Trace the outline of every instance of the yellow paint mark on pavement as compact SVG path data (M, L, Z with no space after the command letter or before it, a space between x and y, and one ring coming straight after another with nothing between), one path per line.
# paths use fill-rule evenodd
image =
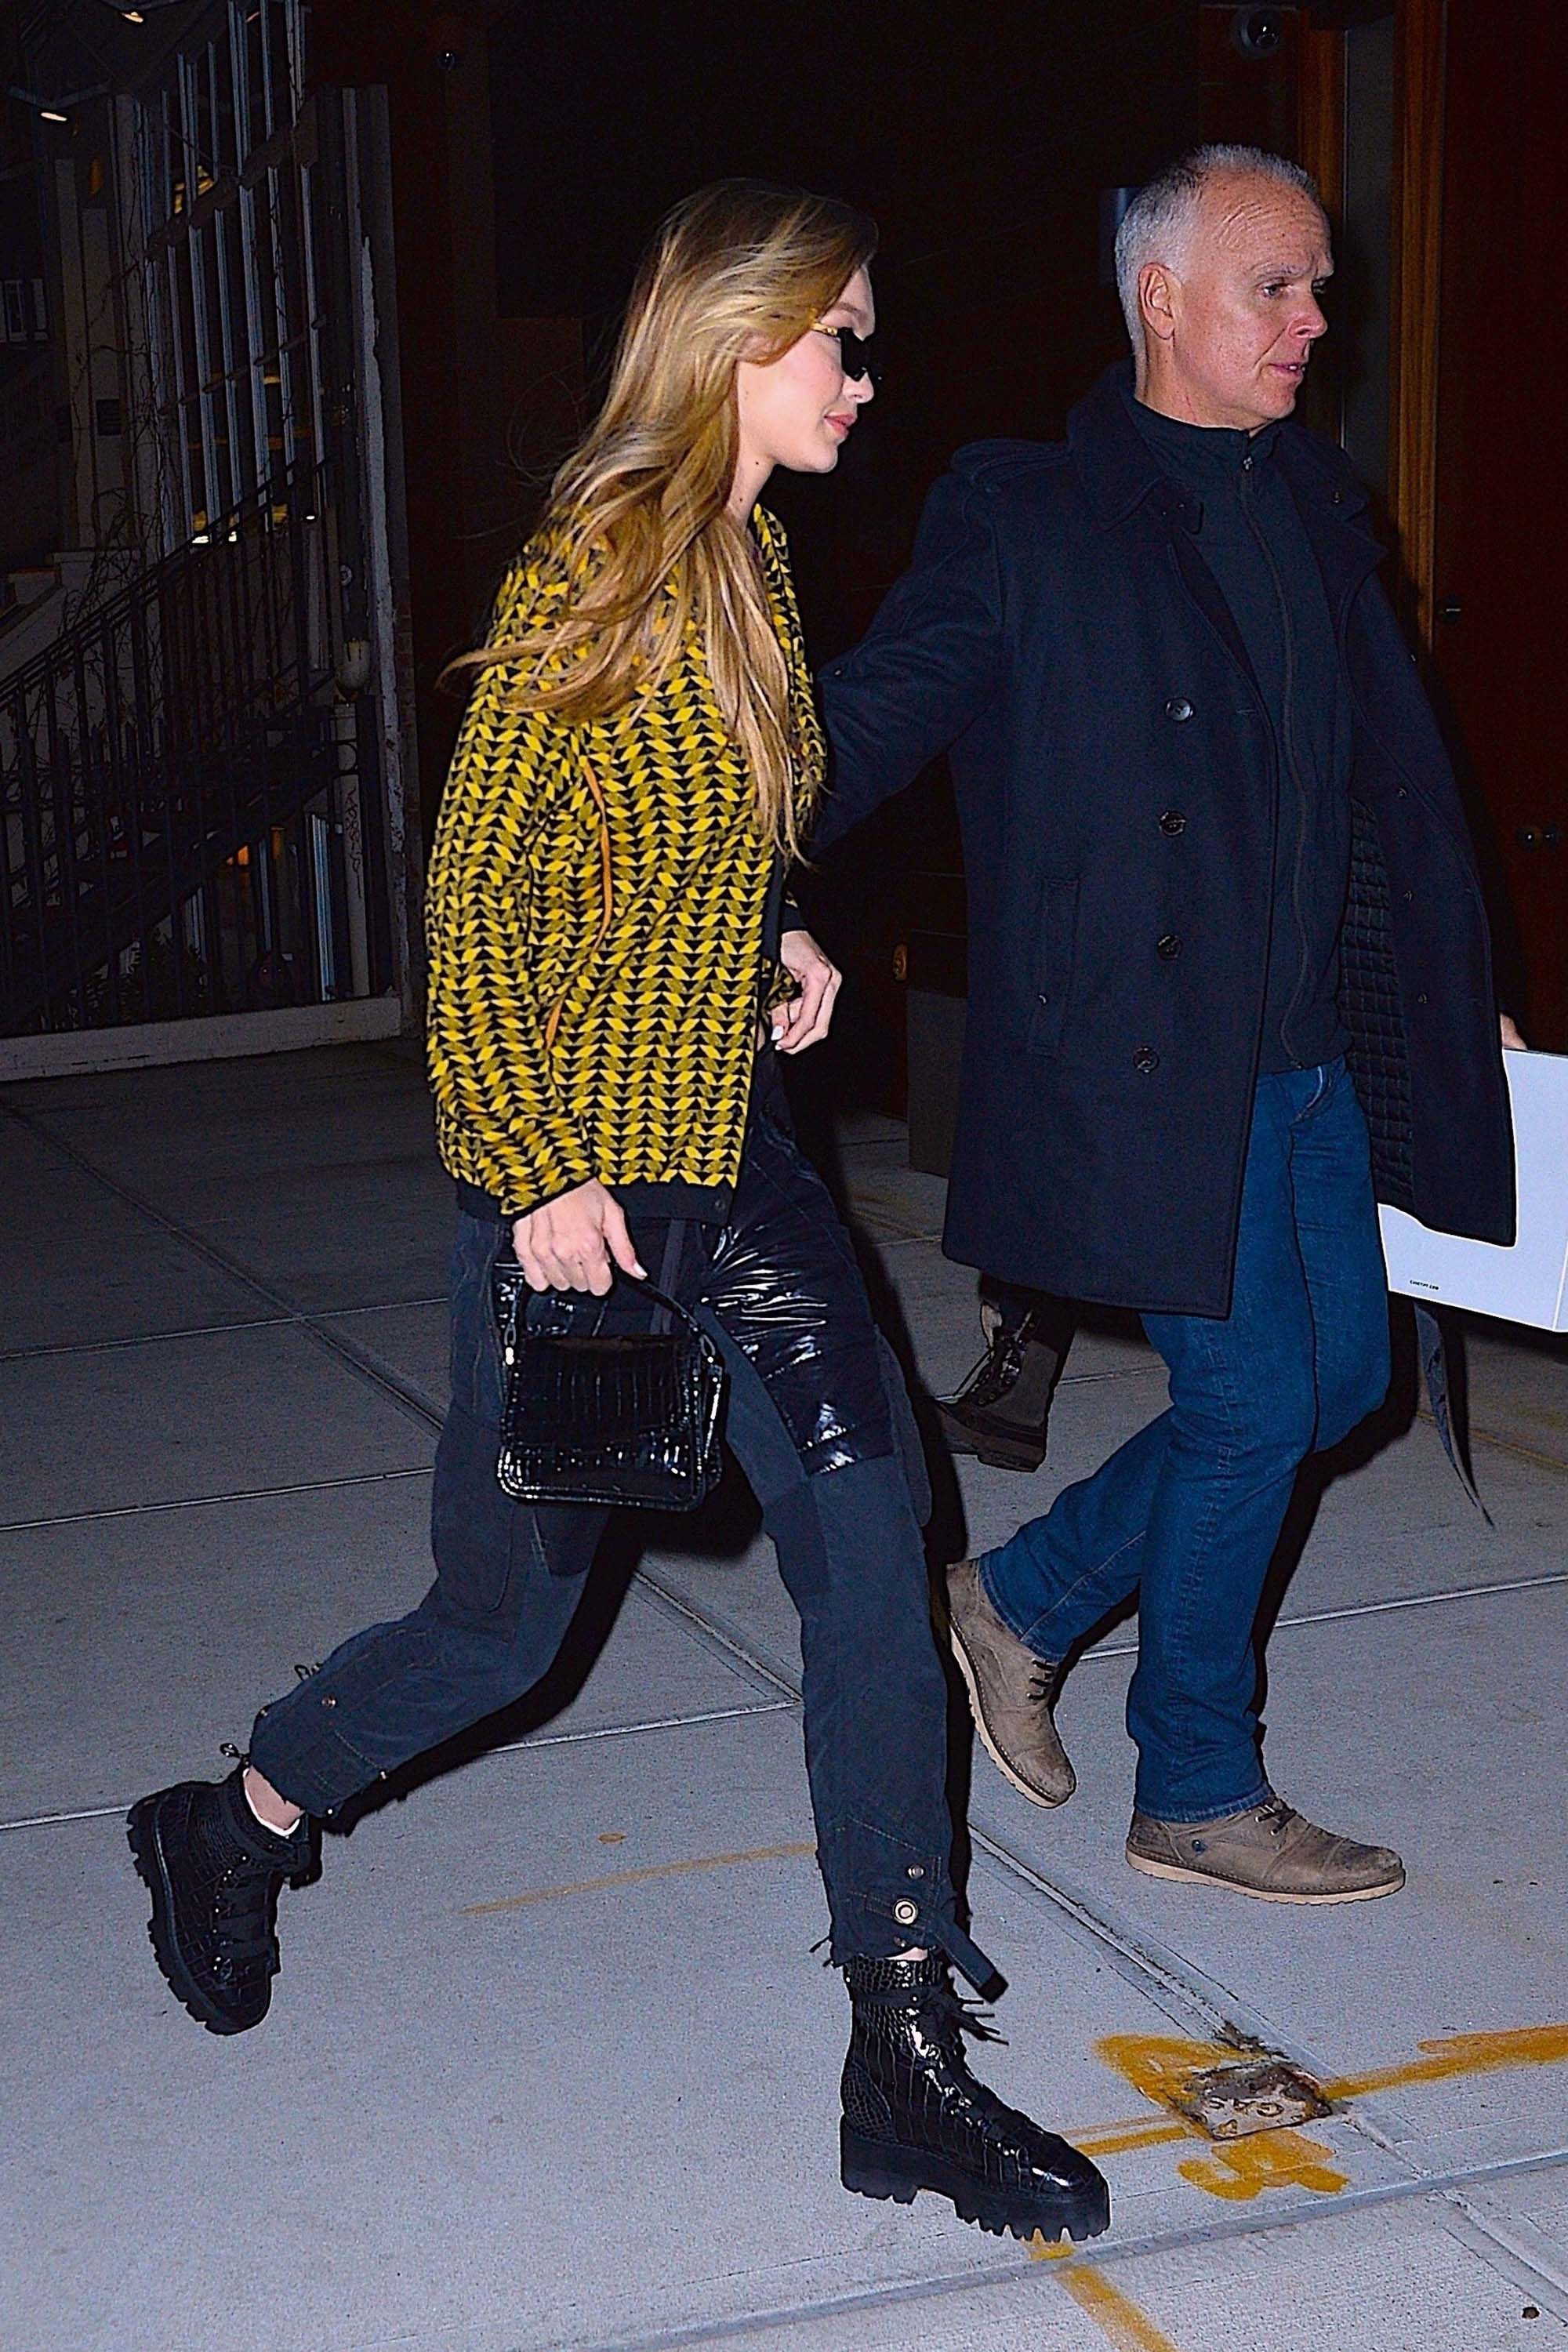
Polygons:
M1199 2126L1173 2110L1176 2095L1192 2074L1237 2059L1236 2046L1160 2036L1121 2035L1104 2038L1096 2046L1100 2056L1164 2114L1157 2119L1112 2124L1070 2137L1084 2153L1096 2158L1194 2137L1212 2151L1178 2166L1183 2178L1226 2201L1247 2201L1271 2188L1304 2188L1319 2194L1338 2194L1350 2178L1336 2168L1336 2152L1298 2129L1282 2129L1221 2145L1210 2143ZM1460 2035L1421 2043L1422 2057L1323 2083L1324 2096L1340 2105L1373 2092L1515 2067L1568 2063L1568 2024L1554 2024Z
M816 1852L814 1841L782 1844L759 1849L689 1858L528 1891L510 1896L463 1907L462 1916L475 1917L525 1907L561 1898L719 1868L753 1864L776 1859L809 1856Z
M1122 2147L1142 2147L1165 2140L1196 2139L1214 2149L1212 2155L1190 2158L1177 2167L1182 2178L1225 2201L1249 2201L1268 2189L1300 2188L1321 2195L1335 2195L1349 2185L1349 2176L1336 2168L1332 2150L1293 2127L1258 2134L1223 2146L1209 2142L1201 2126L1179 2113L1153 2126L1147 2137L1121 2136ZM1097 2046L1100 2055L1149 2099L1170 2114L1177 2096L1193 2074L1237 2060L1235 2046L1167 2037L1122 2035L1104 2038ZM1103 2142L1083 2151L1091 2154L1117 2152Z
M1181 2177L1224 2200L1247 2201L1271 2188L1306 2188L1321 2194L1335 2194L1347 2184L1333 2150L1297 2128L1260 2133L1233 2143L1211 2143L1197 2124L1171 2111L1174 2095L1192 2073L1237 2059L1235 2045L1155 2036L1111 2036L1097 2044L1099 2053L1162 2112L1144 2120L1131 2118L1068 2134L1074 2145L1089 2156L1102 2156L1183 2140L1199 2140L1206 2151L1180 2163ZM1324 2095L1339 2104L1373 2092L1515 2067L1568 2063L1568 2023L1453 2036L1421 2043L1415 2059L1323 2083ZM1037 2231L1027 2246L1033 2261L1060 2264L1058 2283L1119 2352L1178 2352L1169 2336L1097 2266L1075 2258L1077 2250L1065 2241L1048 2242Z
M1093 2158L1178 2141L1199 2135L1188 2121L1168 2122L1152 2118L1142 2121L1093 2127L1086 2131L1071 2131L1067 2135L1077 2148Z
M1076 2304L1090 2317L1118 2352L1177 2352L1177 2348L1157 2325L1097 2267L1079 2263L1059 2273L1060 2284Z
M1185 2139L1200 2140L1206 2151L1179 2164L1183 2178L1229 2202L1249 2200L1266 2189L1304 2187L1322 2194L1336 2194L1348 2181L1335 2168L1336 2152L1296 2128L1257 2134L1234 2143L1212 2143L1195 2122L1172 2113L1170 2102L1190 2074L1237 2058L1236 2045L1155 2036L1110 2036L1097 2044L1100 2055L1163 2113L1142 2121L1132 2118L1068 2134L1072 2143L1089 2156L1101 2156ZM1556 2024L1453 2036L1419 2043L1419 2058L1323 2083L1324 2095L1339 2104L1373 2092L1522 2066L1568 2063L1568 2024ZM1119 2352L1178 2352L1169 2336L1095 2265L1076 2258L1073 2245L1036 2233L1027 2245L1032 2260L1060 2264L1058 2283Z
M1248 2201L1267 2189L1300 2187L1322 2195L1335 2195L1349 2185L1349 2176L1335 2168L1334 2151L1297 2128L1283 2128L1215 2147L1213 2156L1188 2159L1177 2167L1183 2179L1227 2201Z
M1167 2111L1192 2075L1220 2064L1235 2063L1241 2053L1233 2045L1155 2035L1111 2035L1096 2043L1097 2053L1142 2095ZM1201 2137L1205 2136L1184 2120L1184 2128Z
M1381 2090L1524 2065L1558 2063L1568 2061L1568 2024L1554 2023L1541 2026L1459 2035L1419 2043L1417 2048L1429 2054L1420 2059L1324 2083L1324 2095L1340 2102Z

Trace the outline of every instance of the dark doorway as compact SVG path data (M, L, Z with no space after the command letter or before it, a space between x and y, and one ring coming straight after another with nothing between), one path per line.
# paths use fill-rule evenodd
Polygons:
M1502 977L1532 1046L1568 1052L1568 777L1556 708L1568 607L1563 587L1563 551L1568 542L1568 478L1563 461L1563 382L1568 373L1568 313L1553 291L1555 255L1568 198L1568 18L1554 0L1525 0L1504 11L1459 5L1447 9L1433 640L1434 667L1478 795L1490 819L1495 856L1516 921L1519 971Z

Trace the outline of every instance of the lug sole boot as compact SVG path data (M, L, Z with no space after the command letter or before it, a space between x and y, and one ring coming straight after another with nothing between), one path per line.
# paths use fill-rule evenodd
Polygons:
M946 2198L961 2218L992 2233L1082 2241L1109 2227L1110 2201L1107 2182L1087 2158L1005 2103L970 2073L963 2047L963 2031L987 2038L954 1994L945 1961L930 1956L922 1959L850 1959L846 1968L854 2022L842 2083L841 2179L849 2192L909 2204L921 2189Z
M284 1882L297 1885L315 1874L311 1828L303 1818L288 1836L269 1832L257 1821L244 1794L242 1763L225 1781L180 1783L139 1800L128 1815L127 1835L137 1870L153 1897L148 1936L160 1970L187 2012L214 2034L232 2034L250 2030L265 2017L280 1958L274 1928L277 1896Z
M942 1433L952 1453L975 1456L989 1466L1022 1472L1037 1471L1046 1459L1047 1422L1053 1392L1065 1356L1065 1348L1052 1343L1042 1333L1043 1316L1033 1310L1016 1329L992 1328L986 1353L954 1396L936 1401Z

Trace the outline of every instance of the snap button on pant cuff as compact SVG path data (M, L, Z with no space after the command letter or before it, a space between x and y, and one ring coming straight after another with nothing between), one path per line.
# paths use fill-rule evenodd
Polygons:
M249 1763L286 1800L317 1819L327 1818L378 1777L376 1769L323 1727L309 1742L293 1736L275 1743L281 1751L275 1762L270 1758L265 1709L252 1728L249 1751Z

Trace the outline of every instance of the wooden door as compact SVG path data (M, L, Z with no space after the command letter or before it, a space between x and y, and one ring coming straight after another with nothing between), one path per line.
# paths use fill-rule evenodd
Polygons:
M1434 683L1461 757L1492 879L1503 888L1516 939L1500 938L1500 982L1532 1046L1568 1052L1568 746L1563 719L1568 629L1568 308L1559 266L1568 201L1568 14L1558 0L1450 0L1447 9L1431 634Z

